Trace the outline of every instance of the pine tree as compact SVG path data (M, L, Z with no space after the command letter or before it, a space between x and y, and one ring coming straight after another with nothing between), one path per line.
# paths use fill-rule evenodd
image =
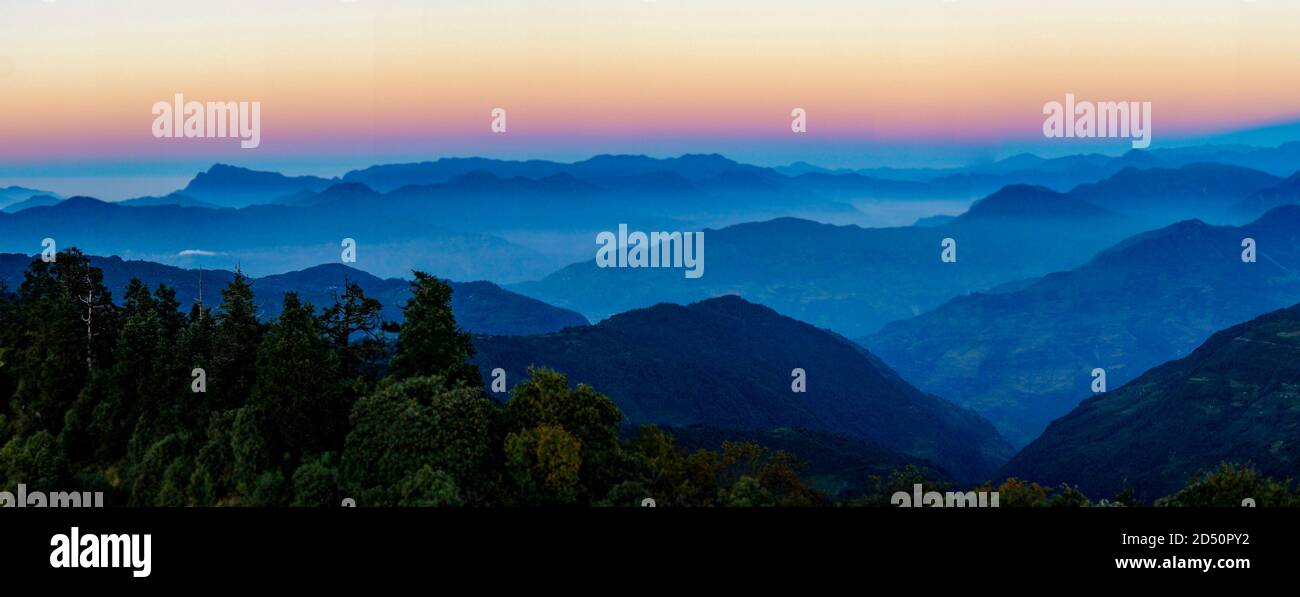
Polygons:
M453 384L463 383L473 387L481 386L481 378L477 369L469 362L474 354L471 335L459 329L451 308L452 289L448 284L426 273L417 271L412 286L412 296L404 307L404 322L399 333L396 352L391 363L391 373L398 378L433 375L441 376Z
M91 376L95 366L105 366L114 338L115 309L98 269L90 266L87 258L75 248L58 254L54 263L34 259L18 292L16 319L21 334L11 352L16 376L21 380L14 392L14 427L22 433L43 429L56 433L62 429L66 412L76 399Z
M322 315L334 352L338 355L341 374L344 378L349 379L361 376L370 379L377 378L380 371L380 362L386 355L386 343L382 328L382 305L377 299L366 297L360 285L353 281L346 281L342 298L336 295L334 304L324 311Z
M270 456L287 463L288 468L282 472L286 478L291 476L303 456L341 449L347 421L347 413L337 377L339 366L325 334L325 328L310 303L302 303L295 292L284 295L282 314L270 327L259 349L257 380L249 406L255 409L256 414L266 418L262 426L268 435L266 441Z
M231 408L241 405L250 396L256 377L256 359L264 328L258 320L253 291L248 278L237 271L235 277L222 292L223 301L215 318L216 323L212 354L213 368L208 373L209 402L215 408Z

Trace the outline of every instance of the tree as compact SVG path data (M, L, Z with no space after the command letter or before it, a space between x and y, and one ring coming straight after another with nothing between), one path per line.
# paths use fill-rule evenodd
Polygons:
M18 381L13 364L20 335L19 329L18 309L13 295L4 283L0 280L0 444L6 441L10 432L7 414L10 406L10 399L13 395Z
M509 433L541 432L540 427L557 428L572 436L580 447L582 498L592 500L603 498L614 484L620 468L626 463L618 437L622 414L612 400L584 384L570 389L567 377L553 370L542 368L529 368L530 378L516 385L505 408L505 425ZM555 433L548 432L548 438Z
M108 292L102 283L102 273L89 265L89 260L75 248L58 254L52 264L35 258L27 271L17 297L17 322L21 335L10 351L16 377L20 380L14 391L12 424L20 434L43 429L58 433L63 425L66 413L93 374L94 366L107 362L114 337L113 330L115 310Z
M340 476L333 453L324 453L304 461L292 475L293 493L293 506L337 506L341 503L340 488Z
M140 281L135 278L128 283L120 316L121 324L114 343L113 363L104 376L94 379L91 395L95 398L90 430L98 440L97 457L104 462L125 458L134 433L139 426L140 432L134 443L138 458L158 439L177 430L174 425L163 425L161 411L184 382L170 365L175 338L168 338L162 324L156 301Z
M281 472L290 476L304 456L341 448L348 415L337 378L338 363L325 335L325 329L310 303L301 303L296 293L287 293L283 299L283 310L262 341L258 352L256 381L250 403L250 414L267 418L259 426L267 432L266 445L272 458L288 467Z
M477 369L469 362L474 354L471 335L459 329L451 308L452 289L447 283L418 270L412 285L412 296L404 307L404 322L398 337L396 351L391 363L391 374L400 378L438 374L452 384L462 383L475 387L481 386L481 378Z
M342 461L344 482L358 502L370 505L404 505L403 494L413 495L412 476L425 467L446 474L458 489L460 501L470 504L491 504L497 492L499 464L494 430L497 426L498 407L481 389L462 386L451 387L440 377L414 377L385 385L373 394L358 401L352 409L352 429L346 440Z
M979 491L998 491L1000 507L1042 507L1048 504L1049 489L1036 483L1030 483L1013 477L1007 479L995 489L988 485L982 487Z
M1300 506L1300 495L1291 489L1291 480L1279 481L1260 474L1252 465L1222 462L1214 470L1202 472L1192 477L1184 488L1173 495L1156 500L1156 507L1241 507L1245 499L1252 499L1257 506L1293 507Z
M47 431L41 430L26 438L13 437L0 450L0 489L12 492L16 490L18 484L22 483L29 486L29 491L53 491L66 486L69 476L67 461L55 437Z
M181 390L180 407L181 419L188 428L201 429L208 423L208 414L216 404L208 399L208 392L194 392L192 388L194 369L202 369L205 375L209 375L215 370L214 355L215 321L209 308L196 303L192 308L184 328L177 340L177 366L189 386Z
M360 285L353 281L346 281L341 299L336 293L334 304L322 313L326 331L334 351L338 356L341 374L346 380L360 376L370 379L377 378L381 369L380 363L386 355L386 343L382 328L382 305L377 299L366 297Z
M1092 506L1091 500L1076 487L1063 483L1059 487L1059 492L1052 495L1048 502L1048 507L1088 507Z
M532 505L573 505L582 493L579 475L582 468L582 442L559 425L542 425L510 433L505 440L506 467L515 485L520 503Z
M899 491L912 494L915 485L919 484L927 491L937 491L944 492L951 488L950 483L933 479L928 470L913 464L909 464L891 471L887 477L871 476L873 488L871 493L855 501L853 505L876 507L893 507L892 496Z
M248 278L237 271L235 277L222 292L223 299L215 319L216 323L212 350L213 370L208 372L209 401L217 408L227 408L239 406L249 397L256 377L256 361L263 330L262 324L258 321L252 288Z
M352 282L320 317L294 293L285 294L281 315L268 325L258 320L249 279L237 273L215 315L200 303L183 316L174 291L161 284L152 292L137 279L127 284L120 308L113 306L99 271L73 249L53 263L33 261L17 294L0 289L0 414L0 490L24 483L36 490L105 491L110 502L146 506L217 505L336 506L347 496L361 504L403 506L637 504L651 496L664 505L818 505L826 501L802 482L794 458L750 444L723 444L721 451L686 451L659 429L645 428L634 442L620 439L621 412L610 399L587 385L571 387L563 373L534 369L503 407L487 396L479 381L470 336L458 328L450 307L451 287L433 277L418 273L392 367L384 367L382 307ZM207 371L208 393L191 391L193 368Z

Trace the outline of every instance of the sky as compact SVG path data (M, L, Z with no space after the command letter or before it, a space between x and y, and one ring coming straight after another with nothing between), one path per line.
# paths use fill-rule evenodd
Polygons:
M1151 101L1153 148L1300 121L1299 2L1284 0L873 0L221 0L0 0L0 181L62 181L67 187L111 177L130 177L136 186L118 192L165 188L216 161L330 176L367 164L457 155L574 160L600 153L719 153L768 166L801 160L832 167L953 165L1029 151L1045 155L1130 149L1128 140L1045 139L1042 106L1070 94L1093 101ZM179 94L196 101L258 101L262 110L260 147L241 150L236 139L155 139L151 106ZM790 132L792 108L807 111L807 133ZM492 109L506 109L507 133L490 132Z

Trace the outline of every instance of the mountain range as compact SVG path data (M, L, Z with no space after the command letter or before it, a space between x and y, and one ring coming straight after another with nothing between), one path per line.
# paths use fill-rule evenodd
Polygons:
M1154 368L1113 391L1088 398L1053 424L1008 463L999 476L1009 475L1051 485L1067 481L1091 496L1109 497L1127 486L1145 501L1174 493L1194 476L1223 462L1252 463L1261 473L1281 480L1300 477L1300 376L1300 305L1276 311L1216 333L1185 357Z
M1100 181L1081 185L1071 190L1070 195L1113 210L1140 218L1147 222L1161 225L1181 220L1195 218L1216 223L1229 223L1241 215L1257 218L1264 212L1242 214L1241 202L1252 195L1277 186L1283 180L1268 173L1238 166L1210 163L1194 163L1175 168L1126 168Z
M813 172L832 174L856 174L886 180L920 182L934 188L952 190L962 189L973 195L983 195L1010 184L1027 184L1043 186L1063 192L1082 184L1094 182L1111 176L1127 168L1147 169L1152 168L1174 169L1194 163L1214 163L1258 170L1279 177L1294 174L1300 165L1300 141L1293 141L1266 147L1239 144L1216 144L1129 151L1117 157L1093 153L1046 158L1027 153L1010 156L999 160L947 168L902 168L886 167L855 169L827 169L802 162L775 168L778 172L792 176Z
M566 373L572 383L586 383L612 398L630 423L650 423L674 426L703 425L716 428L762 431L791 427L852 436L916 458L933 462L958 479L976 480L990 474L1010 456L1011 449L987 421L970 411L913 388L876 357L841 336L795 320L733 295L685 305L661 304L620 314L593 326L569 328L556 333L524 337L476 336L476 360L490 389L493 369L503 368L509 386L526 379L529 366L549 367ZM793 392L794 369L804 369L807 392Z
M1089 390L1093 368L1105 369L1109 387L1121 385L1161 362L1185 356L1215 331L1300 300L1300 205L1278 207L1253 223L1239 227L1209 225L1195 219L1127 238L1077 269L1054 273L993 292L958 297L925 314L892 323L860 341L919 387L969 407L987 416L1014 445L1023 445L1038 435L1052 420L1068 412ZM1255 240L1258 260L1243 263L1243 240Z
M0 212L12 213L26 208L44 204L50 204L62 198L59 194L50 191L34 189L20 186L0 187Z
M620 312L661 302L687 303L733 292L795 318L851 336L870 334L889 321L907 318L937 306L952 297L989 289L1004 283L1078 266L1102 249L1142 229L1133 220L1073 197L1044 188L1018 185L1003 189L976 203L967 213L946 223L925 227L869 228L830 225L790 217L705 231L705 274L697 279L686 279L680 269L600 268L594 259L569 266L541 280L508 286L521 293L580 312L596 321ZM957 241L956 263L941 260L944 239Z
M313 176L286 176L277 172L263 172L218 163L205 172L198 173L178 194L221 207L244 207L249 205L269 203L281 196L305 190L322 190L339 181Z
M1244 218L1256 214L1262 214L1277 206L1296 204L1300 204L1300 171L1273 186L1256 192L1246 197L1231 208L1237 218Z
M358 264L367 270L391 277L408 275L412 269L425 269L453 279L482 279L489 275L506 280L526 279L559 266L566 261L547 257L498 237L459 230L434 209L385 210L382 206L360 204L324 209L278 205L260 205L237 209L212 209L174 205L125 206L84 197L73 197L51 206L30 208L14 214L0 214L0 250L26 253L40 250L42 238L54 238L60 247L76 246L91 254L111 254L180 266L230 267L240 263L253 276L296 269L340 259L342 239L355 239Z

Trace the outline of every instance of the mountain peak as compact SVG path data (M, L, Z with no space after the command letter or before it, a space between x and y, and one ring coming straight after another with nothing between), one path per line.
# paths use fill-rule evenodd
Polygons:
M957 219L961 221L967 221L987 219L1053 217L1114 217L1116 214L1086 201L1036 185L1015 184L1006 186L992 194L978 201L964 214Z
M530 364L564 371L572 382L590 384L616 402L630 422L672 425L710 425L729 429L769 430L780 427L803 427L865 439L935 462L962 479L981 478L1010 451L988 422L960 408L915 389L845 338L729 294L685 305L664 303L619 314L597 324L541 336L510 338L476 338L477 364L488 371L499 366L507 371L507 379L525 379ZM791 394L791 371L806 367L810 382L806 394ZM692 337L707 338L706 342L683 341Z
M85 196L73 196L57 204L64 208L71 209L78 208L108 206L112 204L96 198Z

